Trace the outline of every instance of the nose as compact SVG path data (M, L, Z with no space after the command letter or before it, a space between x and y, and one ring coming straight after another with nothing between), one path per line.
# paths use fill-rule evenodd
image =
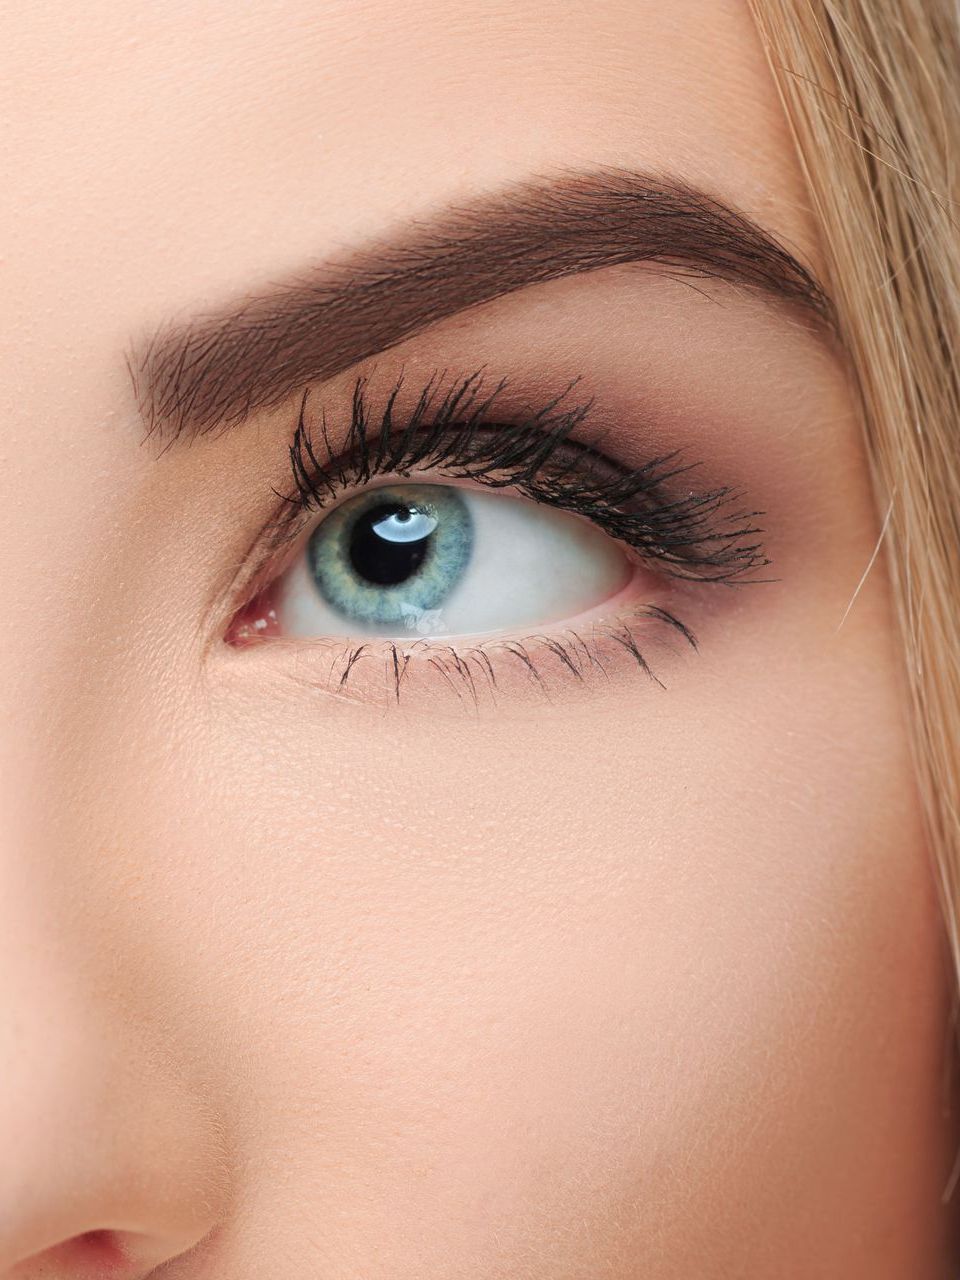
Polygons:
M204 1091L184 1078L181 1056L119 1011L69 963L70 958L31 903L27 885L8 883L14 874L9 863L0 873L0 1280L137 1280L192 1249L214 1229L222 1209L225 1161L220 1130Z

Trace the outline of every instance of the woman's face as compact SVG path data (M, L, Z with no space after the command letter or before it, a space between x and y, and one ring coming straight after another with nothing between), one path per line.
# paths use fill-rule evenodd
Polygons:
M3 19L0 559L3 565L0 1276L164 1276L174 1280L687 1280L692 1276L893 1278L939 1276L949 1147L943 1121L947 969L908 749L895 631L850 383L809 279L773 241L818 272L818 235L756 32L744 0L528 0L132 5L18 6Z

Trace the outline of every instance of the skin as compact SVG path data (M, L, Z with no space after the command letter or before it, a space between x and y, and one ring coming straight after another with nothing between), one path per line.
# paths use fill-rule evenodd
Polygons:
M0 698L0 1276L378 1280L679 1280L693 1276L929 1280L944 1274L953 1135L943 1113L949 983L935 888L910 761L900 655L881 559L853 598L879 536L847 370L831 344L779 309L723 284L694 289L646 268L611 270L528 289L439 324L319 390L340 421L358 371L387 388L398 377L483 366L532 390L579 376L628 463L677 446L764 511L773 582L682 590L700 652L652 641L664 690L621 662L603 689L557 680L547 702L515 671L497 703L473 711L424 673L395 707L369 669L340 695L326 691L322 645L230 648L223 631L243 601L231 588L285 485L296 403L258 413L235 432L164 452L145 439L123 357L133 335L247 292L401 223L531 175L610 166L680 175L742 208L818 268L818 237L748 8L738 0L461 3L258 4L18 6L1 20L0 571L5 586Z

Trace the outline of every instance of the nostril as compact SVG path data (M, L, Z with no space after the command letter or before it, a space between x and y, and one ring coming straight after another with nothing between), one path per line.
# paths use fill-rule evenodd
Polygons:
M83 1274L83 1267L98 1268L106 1274L124 1267L127 1261L126 1256L116 1233L100 1229L86 1232L64 1243L60 1248L64 1253L63 1261L77 1269L78 1276Z
M125 1249L120 1233L105 1229L98 1229L85 1232L62 1242L18 1265L11 1274L11 1280L33 1280L42 1276L63 1276L65 1280L124 1280L143 1273Z

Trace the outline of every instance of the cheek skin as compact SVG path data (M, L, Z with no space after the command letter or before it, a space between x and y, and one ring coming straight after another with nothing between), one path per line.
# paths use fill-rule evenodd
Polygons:
M296 1240L324 1204L321 1259L341 1267L367 1239L389 1241L389 1275L583 1276L602 1266L659 1278L689 1276L705 1256L720 1273L807 1275L902 1275L934 1249L930 1150L937 1143L945 970L903 737L887 610L878 579L869 583L841 632L809 595L774 611L748 645L735 633L675 671L665 696L639 682L624 684L603 709L546 709L508 725L375 712L305 695L284 681L256 686L213 665L201 720L186 706L129 767L147 780L133 807L116 812L111 877L132 875L121 851L148 830L161 858L138 872L140 911L125 899L108 922L157 1018L171 1017L217 1099L226 1098L239 1161L261 1170L242 1215L243 1250L256 1249L260 1231ZM231 1232L210 1244L209 1275L230 1252ZM217 1054L211 1044L243 1045L242 1056Z

